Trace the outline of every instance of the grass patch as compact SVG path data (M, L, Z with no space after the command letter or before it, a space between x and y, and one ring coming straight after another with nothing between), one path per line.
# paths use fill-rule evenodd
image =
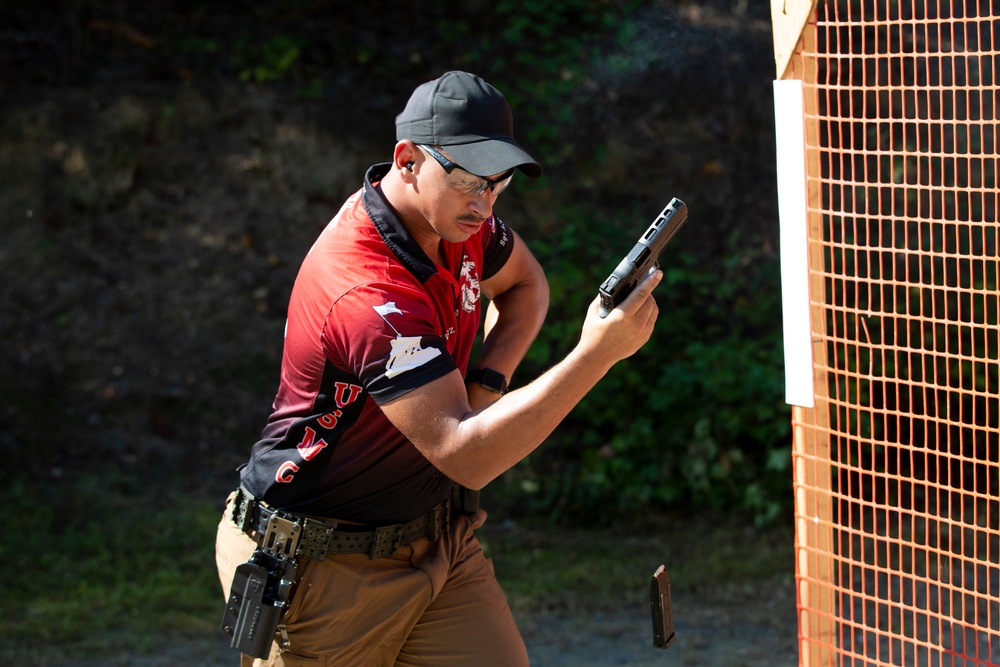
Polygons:
M649 579L661 563L667 567L674 592L696 592L703 598L732 598L755 592L761 583L794 575L792 526L775 524L761 529L721 516L689 517L674 520L667 516L652 524L629 529L587 530L538 525L485 526L480 538L488 555L492 556L497 576L515 612L532 613L585 609L605 611L648 605Z
M214 535L220 512L219 503L125 492L132 485L86 476L77 482L38 487L17 480L8 486L12 491L0 509L0 519L5 527L0 545L0 556L10 574L0 589L0 617L4 618L5 631L0 639L0 659L37 653L39 647L70 648L78 655L100 651L112 643L126 653L147 653L167 639L209 633L221 613L221 592L214 565Z
M5 527L0 540L0 556L8 574L0 591L0 612L4 628L0 641L0 662L50 666L73 654L75 660L107 658L110 646L116 655L154 654L169 643L204 641L215 636L223 605L214 559L215 532L222 501L163 496L129 478L82 476L72 483L56 479L45 486L7 480L8 500L0 506L0 519ZM649 577L661 563L667 565L675 593L696 591L700 599L734 600L760 589L761 582L793 575L791 526L775 525L760 530L731 518L685 516L675 521L666 516L655 524L629 529L587 530L526 523L486 523L479 536L516 614L533 615L642 609L648 604Z

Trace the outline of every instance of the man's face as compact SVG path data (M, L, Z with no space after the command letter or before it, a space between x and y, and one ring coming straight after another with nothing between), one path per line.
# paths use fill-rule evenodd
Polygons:
M491 214L496 197L506 188L513 176L513 170L485 178L475 176L452 161L444 149L426 146L418 147L426 156L422 166L421 187L426 205L424 215L436 234L445 240L453 242L462 242L478 232L484 222Z

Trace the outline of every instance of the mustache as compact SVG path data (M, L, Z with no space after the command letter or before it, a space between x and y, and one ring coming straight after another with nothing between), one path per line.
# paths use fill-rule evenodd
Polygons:
M465 214L457 217L458 221L478 224L484 222L486 218L478 216L471 214Z

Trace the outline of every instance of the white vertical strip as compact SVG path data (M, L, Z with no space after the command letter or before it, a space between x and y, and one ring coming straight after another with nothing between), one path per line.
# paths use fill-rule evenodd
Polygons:
M801 80L776 80L773 87L775 112L778 202L780 225L780 249L786 400L790 404L810 408L814 406L812 339L810 316L808 257L808 237L803 89Z

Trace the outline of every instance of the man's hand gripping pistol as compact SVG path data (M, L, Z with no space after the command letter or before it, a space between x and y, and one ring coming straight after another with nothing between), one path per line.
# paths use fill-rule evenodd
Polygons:
M680 200L674 197L639 239L630 252L624 257L611 275L604 282L599 289L601 301L599 314L602 318L607 316L615 306L621 303L650 271L658 266L659 255L687 220L687 206Z

